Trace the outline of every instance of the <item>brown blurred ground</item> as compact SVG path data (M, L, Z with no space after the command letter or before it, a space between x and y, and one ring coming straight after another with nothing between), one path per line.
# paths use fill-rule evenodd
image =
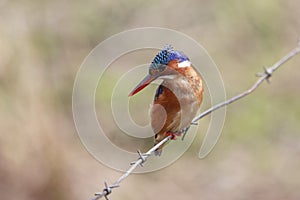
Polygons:
M101 165L85 150L78 137L73 123L71 105L73 81L81 63L85 57L97 44L113 34L131 28L149 26L159 26L174 29L189 35L204 45L218 66L223 76L227 93L229 97L250 86L255 80L254 74L265 66L270 65L296 45L296 41L300 34L300 2L296 0L210 1L134 1L100 1L96 2L74 1L16 1L0 0L0 170L0 199L90 199L93 193L101 188L103 180L113 181L117 179L120 173ZM300 86L299 56L288 63L275 74L270 85L264 84L257 92L243 100L228 107L227 118L220 141L210 156L203 160L197 158L198 149L203 137L200 131L196 140L188 152L173 165L157 172L129 177L120 188L113 192L111 199L200 199L204 200L235 199L282 199L291 200L300 199L300 105ZM201 127L207 127L207 121L203 119ZM134 190L139 186L139 191Z

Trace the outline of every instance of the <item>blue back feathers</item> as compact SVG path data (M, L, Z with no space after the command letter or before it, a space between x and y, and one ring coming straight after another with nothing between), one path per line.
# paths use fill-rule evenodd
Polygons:
M159 85L159 86L156 91L154 100L157 100L159 96L163 93L163 85Z

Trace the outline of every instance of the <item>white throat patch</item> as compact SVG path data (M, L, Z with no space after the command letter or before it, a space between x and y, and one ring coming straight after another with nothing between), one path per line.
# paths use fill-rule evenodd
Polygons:
M178 65L179 68L182 68L191 66L191 62L187 60L186 61L180 62Z

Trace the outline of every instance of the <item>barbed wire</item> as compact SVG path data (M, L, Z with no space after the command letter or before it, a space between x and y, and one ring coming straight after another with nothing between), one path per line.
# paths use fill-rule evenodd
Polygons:
M230 104L250 94L254 91L265 81L269 82L270 78L277 69L300 52L300 40L299 38L297 47L292 50L273 65L268 68L264 68L264 72L255 74L260 78L254 83L254 85L247 90L225 101L213 106L207 110L195 117L191 123L191 125L195 125L197 121L213 112L214 111ZM141 153L140 150L137 150L138 156L138 160L129 164L133 165L112 185L108 185L107 182L104 182L104 189L100 192L95 193L95 198L92 200L97 200L103 197L108 200L108 196L114 188L120 187L120 183L133 172L136 167L140 165L142 168L145 161L146 163L147 158L154 154L153 152L168 141L172 139L172 136L168 136L145 153Z
M165 138L145 153L144 154L139 151L141 150L137 150L138 155L139 157L137 161L130 163L132 165L116 182L110 186L105 182L104 183L105 186L102 192L95 193L96 198L93 198L93 200L97 200L104 196L106 200L108 200L108 198L107 196L111 193L113 188L119 187L121 182L134 171L135 168L140 165L142 168L143 166L143 164L149 156L151 156L155 150L168 141L173 137L171 135Z
M285 63L300 52L300 38L298 41L298 46L292 50L273 65L271 67L267 68L264 67L264 72L262 73L257 73L256 76L260 77L251 88L235 96L228 100L218 104L205 111L193 119L192 123L196 123L198 121L202 118L214 111L220 108L230 104L248 95L254 91L266 80L269 84L269 79L272 75L274 71L276 71L279 67Z

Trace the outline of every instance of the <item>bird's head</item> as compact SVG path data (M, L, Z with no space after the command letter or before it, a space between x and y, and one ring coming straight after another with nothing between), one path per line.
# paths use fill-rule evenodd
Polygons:
M164 79L170 79L174 78L178 74L177 70L182 67L185 67L190 66L190 62L188 57L182 52L174 50L171 46L166 46L156 55L149 67L149 72L147 76L133 89L129 95L130 96L132 96L140 91L150 84L153 81L159 78Z

